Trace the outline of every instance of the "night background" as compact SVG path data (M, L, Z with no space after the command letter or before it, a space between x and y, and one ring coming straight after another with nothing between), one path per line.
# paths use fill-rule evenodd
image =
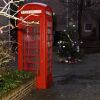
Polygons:
M100 100L100 12L100 0L41 0L0 0L0 100ZM33 18L34 14L37 19L42 10L40 12L36 12L32 15L28 16L24 15L32 13L32 7L28 8L28 5L26 8L26 13L24 8L27 4L31 4L34 3L38 3L41 7L41 5L45 7L45 12L44 16L40 17L39 21ZM37 89L37 83L38 77L42 75L43 73L44 77L40 79L42 85L49 85L44 89ZM46 7L50 7L52 10L52 12L46 11ZM47 19L41 21L42 17ZM38 6L35 10L40 9ZM44 28L47 24L47 29ZM42 83L45 82L41 79L44 79L46 83ZM20 11L24 11L21 17L22 12ZM49 84L53 84L50 87ZM32 17L30 21L30 16ZM45 29L45 31L42 30ZM32 21L34 22L29 22Z

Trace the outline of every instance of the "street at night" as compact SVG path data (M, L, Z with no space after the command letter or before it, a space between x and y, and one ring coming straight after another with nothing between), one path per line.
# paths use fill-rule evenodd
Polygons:
M100 100L100 0L0 0L0 100Z
M24 100L100 100L100 60L100 54L88 54L90 55L85 55L84 60L82 62L75 64L71 64L61 63L56 60L56 57L54 57L53 68L53 86L50 88L46 90L40 90L42 91L34 90L28 95L27 96Z

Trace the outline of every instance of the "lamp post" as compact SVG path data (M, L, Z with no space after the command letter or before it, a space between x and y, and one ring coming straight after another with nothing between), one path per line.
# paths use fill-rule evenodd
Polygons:
M70 6L68 4L69 0L66 0L67 7L66 11L67 9L67 29L69 25L68 26L69 20L69 11L68 13L69 9L68 7Z

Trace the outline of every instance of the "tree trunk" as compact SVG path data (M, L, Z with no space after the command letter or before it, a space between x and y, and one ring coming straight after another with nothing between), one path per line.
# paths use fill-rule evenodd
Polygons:
M79 0L78 11L78 28L79 40L80 42L82 39L82 16L83 10L84 0Z

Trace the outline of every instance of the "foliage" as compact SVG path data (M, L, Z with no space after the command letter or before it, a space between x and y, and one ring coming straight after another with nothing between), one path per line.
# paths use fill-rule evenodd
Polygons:
M4 76L0 76L0 93L1 95L7 92L8 92L13 89L19 86L24 82L26 82L24 81L31 78L35 75L31 72L21 71L16 70L14 71L13 71Z
M8 47L6 42L1 40L0 41L0 67L5 67L10 61L11 60L14 58L12 53L11 52L11 51Z
M66 57L64 58L71 57L73 59L80 59L82 54L81 55L80 44L78 40L79 36L78 38L78 33L76 27L71 26L66 30L68 31L63 32L61 35L61 41L58 42L59 56L62 57Z

